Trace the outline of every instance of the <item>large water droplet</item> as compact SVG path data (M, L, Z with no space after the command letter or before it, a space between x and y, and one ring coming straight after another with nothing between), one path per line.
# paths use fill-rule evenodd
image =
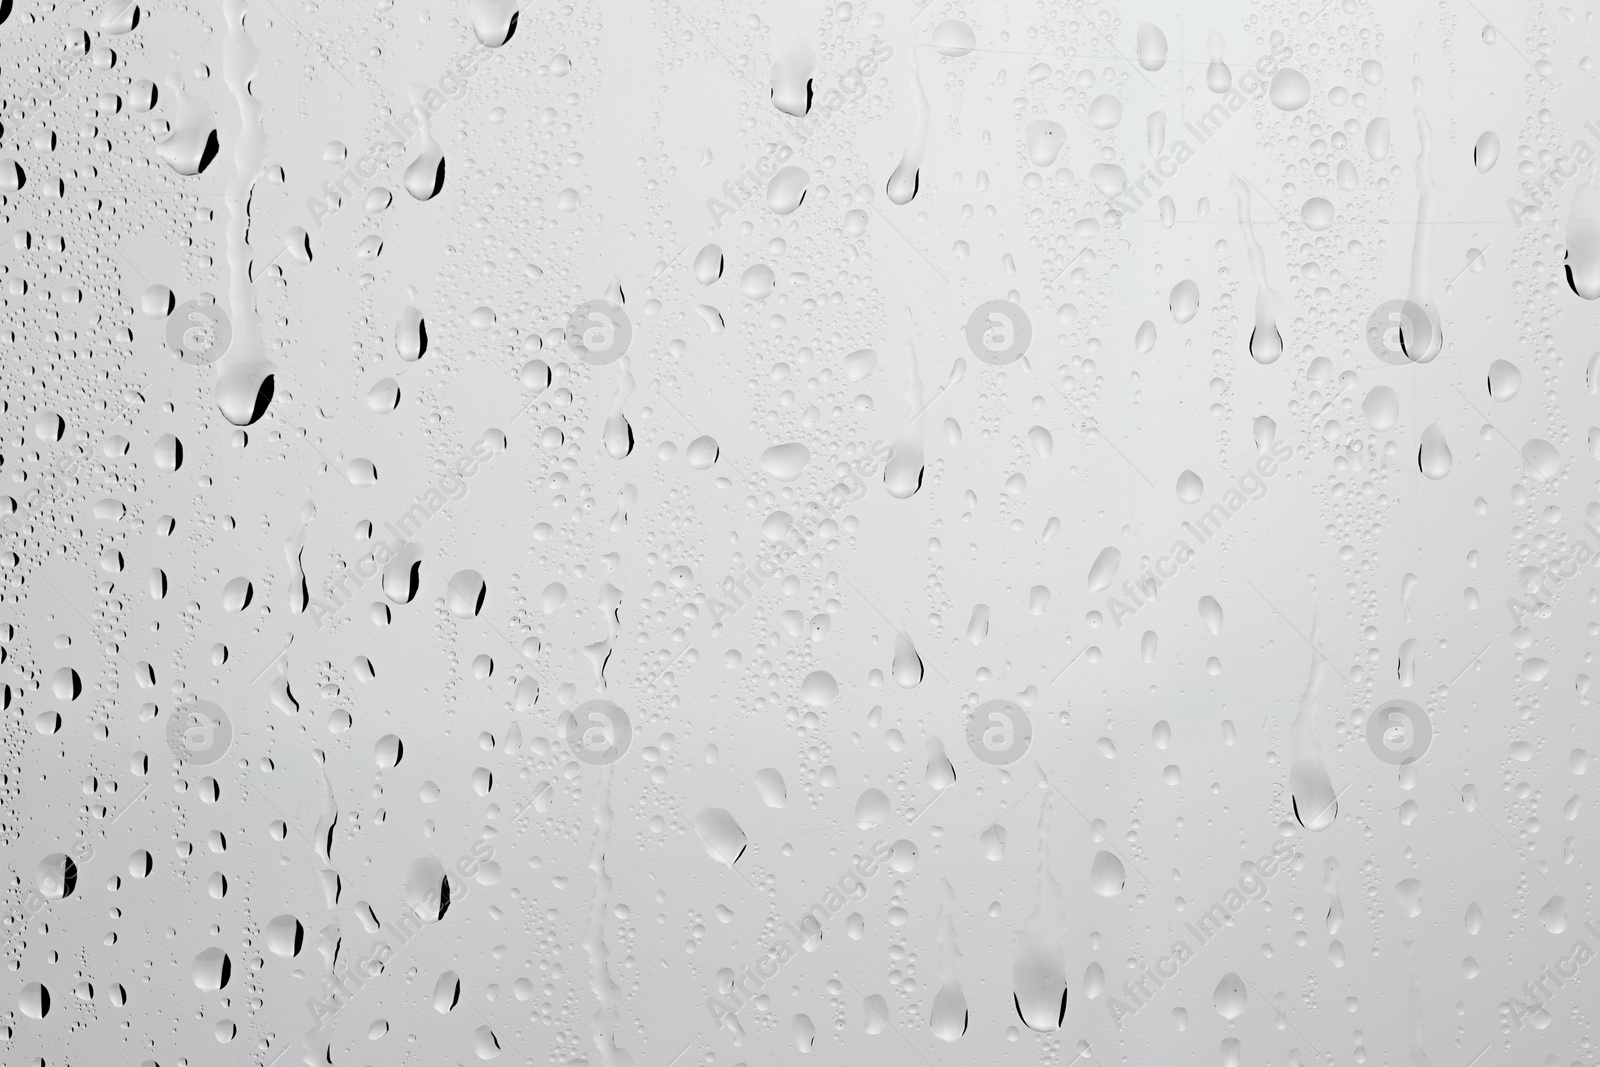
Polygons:
M1089 877L1091 890L1101 897L1111 898L1120 894L1124 888L1126 877L1123 863L1116 855L1108 851L1101 850L1093 857Z
M1239 1018L1244 1012L1248 999L1247 989L1242 979L1237 973L1230 972L1222 977L1214 991L1214 1007L1219 1016L1230 1021Z
M1066 131L1062 125L1052 120L1038 119L1029 123L1024 130L1024 144L1030 162L1037 167L1048 167L1055 162L1065 143Z
M1566 228L1565 276L1570 289L1577 295L1588 300L1600 299L1600 167L1596 167L1590 181L1580 184L1574 192L1573 204Z
M895 682L903 688L912 688L920 684L924 673L923 663L909 636L902 632L897 632L895 639L891 671Z
M1147 71L1156 71L1162 69L1168 58L1168 41L1161 29L1152 23L1146 22L1139 25L1136 32L1136 56L1140 66Z
M1169 300L1170 310L1175 321L1181 325L1192 320L1198 311L1199 299L1199 288L1193 280L1185 279L1173 286Z
M516 29L521 0L470 0L468 7L469 22L478 41L485 46L492 48L499 47L509 41Z
M1506 402L1515 397L1520 389L1522 378L1521 372L1516 364L1502 359L1498 359L1492 362L1488 370L1487 386L1490 397L1497 402Z
M931 42L935 50L942 55L954 58L964 56L973 51L976 45L975 33L967 23L952 18L938 24L931 33Z
M1270 86L1269 97L1274 106L1284 111L1295 111L1305 106L1309 101L1311 94L1311 85L1308 78L1298 70L1286 67L1279 70L1274 76Z
M1500 153L1500 140L1497 134L1491 130L1481 135L1474 146L1473 157L1475 167L1481 173L1486 173L1491 170L1497 161Z
M811 75L815 67L815 57L810 48L803 43L796 43L778 57L771 67L771 98L774 105L781 112L798 118L808 114L812 104L813 90Z
M1453 457L1443 432L1438 423L1434 422L1422 431L1418 457L1419 468L1424 475L1433 480L1443 479L1450 471L1453 461Z
M1224 59L1225 41L1220 31L1213 30L1208 36L1207 45L1209 60L1205 77L1207 88L1214 93L1220 94L1227 93L1233 84L1233 76Z
M792 481L798 478L809 461L810 455L809 448L798 442L790 442L769 447L763 451L759 459L759 465L766 474L780 481Z
M403 175L403 185L411 196L418 201L427 201L438 195L443 188L445 177L445 158L441 147L428 130L423 130L418 154L407 166Z
M1090 592L1098 592L1110 586L1119 567L1122 558L1120 550L1114 547L1107 547L1101 551L1093 562L1088 573L1087 585Z
M1397 425L1400 413L1400 403L1398 395L1392 387L1380 385L1370 390L1362 404L1363 413L1372 428L1378 431L1387 431Z
M731 868L742 856L747 846L747 837L731 813L722 808L709 807L699 812L694 821L707 855L715 861Z
M782 216L791 214L800 207L805 199L809 177L803 168L796 166L787 166L780 169L773 177L769 183L766 194L767 206L776 214Z

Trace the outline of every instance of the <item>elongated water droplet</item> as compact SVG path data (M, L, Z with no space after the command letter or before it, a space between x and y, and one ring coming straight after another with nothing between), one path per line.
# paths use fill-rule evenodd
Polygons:
M1296 819L1306 830L1319 831L1332 825L1337 815L1337 796L1322 756L1315 730L1315 719L1319 706L1316 694L1326 670L1326 664L1316 644L1317 624L1313 619L1309 641L1312 649L1310 675L1296 715L1290 727L1291 754L1290 783L1291 800Z
M403 184L409 194L418 201L427 201L435 197L442 190L445 179L445 158L441 147L432 135L431 130L425 128L422 132L418 153L405 169L403 176Z
M1035 910L1015 936L1012 975L1013 999L1018 1016L1031 1030L1046 1032L1059 1029L1064 1019L1068 997L1064 944L1065 916L1061 893L1049 866L1049 815L1052 796L1045 793L1038 821L1039 849L1035 883Z
M921 683L924 671L923 663L908 634L899 631L895 638L894 651L891 670L895 682L903 688L912 688Z
M1122 556L1120 551L1114 547L1107 547L1101 551L1092 564L1088 574L1088 588L1091 593L1100 591L1110 586L1120 565Z
M1233 84L1232 74L1224 59L1225 41L1220 31L1214 30L1207 37L1208 64L1205 77L1207 88L1214 93L1220 94L1227 93Z
M1600 168L1591 164L1591 177L1576 188L1566 230L1565 276L1570 289L1577 295L1588 300L1600 299Z
M1418 455L1418 465L1421 472L1430 479L1439 480L1447 476L1451 469L1453 461L1452 453L1437 420L1422 431Z
M967 1031L969 1018L967 1002L960 985L958 975L960 952L956 942L954 892L948 880L941 880L942 890L938 931L940 950L940 987L933 1000L930 1015L930 1030L940 1041L953 1042L961 1038Z
M771 98L774 105L780 112L797 117L805 117L812 106L813 88L811 75L815 67L815 57L810 48L803 43L797 42L777 57L771 68Z
M908 204L916 195L920 186L920 167L926 150L930 117L930 105L921 79L917 53L920 49L912 48L911 52L912 74L911 80L915 105L911 132L901 158L886 183L886 193L890 201L898 206Z
M914 347L907 341L907 387L904 395L910 416L894 439L892 453L885 464L883 477L886 488L890 495L898 499L908 499L921 488L924 472L924 450L922 414L926 407Z
M1146 22L1139 25L1136 32L1136 56L1140 66L1147 71L1153 72L1162 69L1168 58L1168 41L1161 29L1152 23Z
M1230 183L1234 191L1252 277L1256 286L1253 328L1246 347L1257 364L1268 365L1280 358L1284 350L1284 342L1277 323L1280 298L1270 282L1263 249L1257 237L1251 213L1251 197L1249 187L1238 175L1232 175Z

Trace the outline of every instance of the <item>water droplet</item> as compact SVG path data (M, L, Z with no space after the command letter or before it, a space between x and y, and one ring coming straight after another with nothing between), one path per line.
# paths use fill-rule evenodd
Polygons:
M1433 480L1443 479L1450 471L1453 460L1452 453L1437 420L1422 431L1418 457L1419 468L1424 475Z
M1169 300L1170 310L1175 321L1180 324L1188 323L1196 316L1199 304L1199 288L1193 280L1185 279L1176 284L1172 289Z
M1270 86L1269 97L1274 106L1284 111L1295 111L1305 106L1309 101L1311 94L1311 85L1308 78L1296 69L1284 67L1274 75Z
M1398 395L1392 387L1381 385L1370 390L1362 404L1363 413L1372 428L1377 431L1387 431L1399 423L1400 403Z
M1088 588L1091 593L1102 591L1110 586L1120 566L1122 556L1120 551L1114 547L1107 547L1100 552L1092 564L1088 574Z
M699 812L694 821L707 855L715 861L732 868L742 856L747 846L747 837L730 812L723 808L709 807Z
M940 22L932 31L931 42L935 50L946 57L957 58L967 55L974 50L976 43L975 33L969 25L959 20L951 19Z
M1381 161L1388 158L1392 125L1389 119L1380 117L1372 119L1367 125L1364 138L1366 148L1371 159Z
M1313 231L1320 231L1325 230L1331 226L1335 217L1335 210L1333 204L1325 198L1319 197L1312 197L1306 201L1302 207L1302 218L1306 226Z
M416 361L426 353L428 345L426 323L419 309L409 303L401 312L395 331L395 347L399 358L406 361Z
M771 98L774 105L780 112L797 117L805 117L812 106L813 90L811 75L815 67L815 57L810 48L803 43L797 42L780 55L773 64L771 70Z
M810 460L810 451L805 445L798 442L792 442L769 447L763 451L759 459L759 467L768 475L780 481L792 481L798 478Z
M1205 77L1207 88L1215 94L1226 94L1232 86L1233 80L1231 71L1224 60L1225 41L1220 31L1213 30L1208 36L1207 47L1209 60Z
M1481 173L1487 173L1493 168L1498 159L1500 151L1500 140L1497 134L1491 130L1480 135L1474 147L1473 158L1475 167Z
M920 77L920 70L916 53L918 49L912 49L912 87L914 92L915 108L911 132L901 158L886 183L886 193L891 203L903 206L915 198L920 186L920 166L926 150L930 117L930 105Z
M1218 1015L1229 1021L1239 1018L1244 1012L1248 1001L1248 992L1243 980L1237 973L1230 972L1221 978L1214 992L1214 1006Z
M1089 106L1088 115L1090 123L1098 129L1107 130L1114 128L1120 123L1122 115L1122 104L1117 98L1109 94L1102 94L1094 99Z
M924 673L923 663L909 636L901 631L896 633L891 672L896 683L903 688L913 688L921 683Z
M698 284L708 286L720 279L724 268L724 256L721 247L715 244L707 244L696 255L693 265L693 272Z
M774 175L767 188L766 199L769 209L779 216L789 215L799 208L804 201L806 195L809 176L803 168L796 166L785 166Z
M403 174L403 184L409 194L418 201L427 201L438 195L444 186L446 164L442 149L429 130L423 129L418 154L407 166Z
M1055 162L1065 144L1066 130L1062 125L1052 120L1039 119L1030 122L1024 129L1024 143L1029 160L1036 167L1048 167Z
M1144 70L1153 72L1162 69L1168 58L1168 42L1163 32L1153 23L1146 22L1139 25L1136 32L1136 59Z
M782 808L786 805L787 797L786 785L780 772L771 767L757 771L755 778L758 791L767 808Z
M720 448L717 442L711 436L700 436L691 441L686 450L686 459L692 469L701 470L706 470L716 463L720 455Z
M516 30L521 0L470 0L468 7L468 17L475 36L482 45L492 48L500 47L510 40Z
M1577 295L1588 300L1600 299L1600 167L1595 167L1589 181L1579 184L1574 193L1572 209L1567 221L1566 234L1565 276L1570 289Z
M1321 753L1315 730L1315 718L1320 706L1315 695L1326 670L1326 663L1316 645L1317 624L1314 618L1309 640L1312 650L1310 676L1295 717L1290 726L1291 755L1290 774L1291 801L1296 820L1307 830L1320 831L1332 825L1338 813L1337 796Z
M1125 886L1126 876L1123 863L1116 855L1108 851L1102 850L1095 855L1091 863L1089 878L1091 890L1101 897L1110 898L1118 896Z

